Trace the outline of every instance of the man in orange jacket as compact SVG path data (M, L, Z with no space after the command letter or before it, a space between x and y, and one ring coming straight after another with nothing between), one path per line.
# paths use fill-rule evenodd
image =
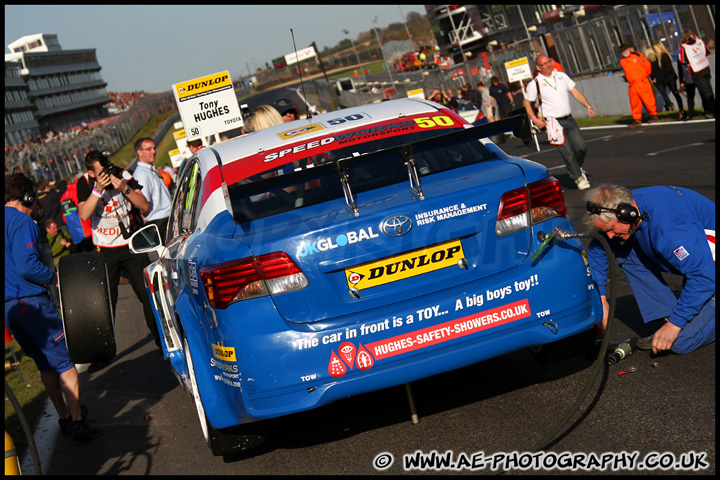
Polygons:
M622 56L620 61L620 65L623 69L626 79L629 84L629 93L630 103L633 121L628 127L633 128L641 126L642 110L643 103L650 116L648 123L659 122L655 97L652 85L649 79L652 70L652 66L648 59L640 53L633 50L631 46L624 44L618 48Z

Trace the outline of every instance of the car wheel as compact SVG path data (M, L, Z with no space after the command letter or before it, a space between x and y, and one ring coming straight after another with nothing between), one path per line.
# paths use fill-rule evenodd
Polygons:
M102 254L98 252L86 252L61 257L58 266L59 278L60 306L69 356L73 363L108 363L116 354L116 347L114 331L114 323L106 265Z
M194 370L192 358L187 339L184 337L184 346L191 388L191 395L195 404L197 413L205 441L208 445L215 456L219 456L247 451L257 448L265 443L265 436L257 433L248 433L245 426L232 427L225 429L215 429L207 419L200 395Z

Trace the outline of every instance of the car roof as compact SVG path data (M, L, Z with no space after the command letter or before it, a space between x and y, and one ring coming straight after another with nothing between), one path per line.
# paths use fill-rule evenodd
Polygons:
M315 138L327 136L350 129L356 129L361 126L395 118L401 119L407 116L428 112L435 112L442 108L439 104L421 99L413 99L408 98L363 105L316 115L309 119L301 119L268 128L226 141L211 147L219 156L220 164L224 166L252 155L299 141L311 141ZM338 122L338 119L353 118L353 121Z

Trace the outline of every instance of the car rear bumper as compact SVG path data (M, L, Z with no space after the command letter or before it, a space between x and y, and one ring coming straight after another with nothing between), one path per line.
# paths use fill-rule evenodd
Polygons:
M550 343L586 331L597 322L599 303L593 297L592 280L579 247L552 249L537 263L527 262L508 271L465 286L441 291L423 298L423 306L377 312L372 320L347 322L333 325L290 325L286 322L274 331L237 333L228 337L221 349L214 348L210 362L206 362L204 387L214 393L205 395L209 420L218 428L259 420L282 416L314 408L342 398L402 384L466 366L526 347ZM228 415L228 410L213 408L213 402L227 406L234 414ZM234 361L226 361L231 354Z

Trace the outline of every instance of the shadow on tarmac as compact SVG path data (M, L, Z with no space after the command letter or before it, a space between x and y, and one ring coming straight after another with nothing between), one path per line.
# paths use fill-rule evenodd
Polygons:
M148 434L153 419L148 415L151 409L168 392L179 386L162 357L155 348L153 338L149 335L125 349L106 366L95 371L87 371L80 374L82 402L89 407L89 421L103 433L100 438L86 442L75 442L64 436L58 436L53 454L48 465L43 465L43 471L49 474L95 475L99 473L114 475L122 474L131 470L136 462L141 461L145 465L144 474L151 473L154 452L163 438ZM148 352L139 353L147 344L152 348ZM107 458L115 459L113 463L107 464Z

